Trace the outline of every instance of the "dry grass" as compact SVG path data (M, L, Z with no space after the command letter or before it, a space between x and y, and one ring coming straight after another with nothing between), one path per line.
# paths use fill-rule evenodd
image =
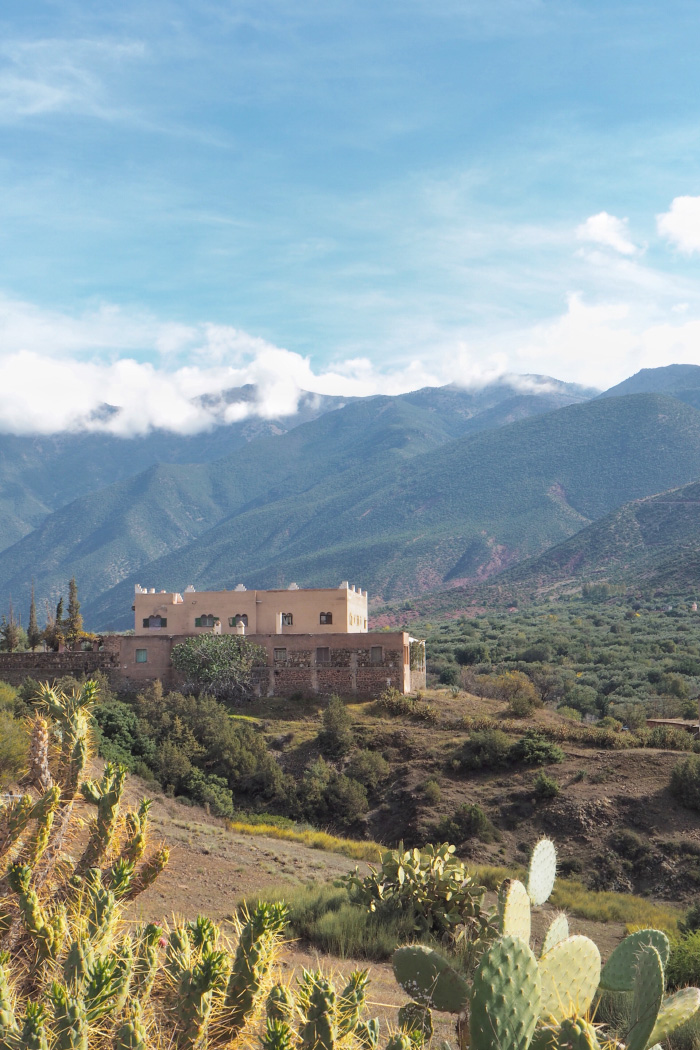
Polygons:
M672 906L658 903L635 895L601 891L591 891L575 880L560 880L556 884L550 900L555 906L578 916L602 923L617 922L624 924L629 929L654 927L668 932L676 932L678 921L683 915L683 910Z
M300 843L311 848L340 854L357 860L378 861L384 848L375 842L369 841L345 839L324 832L306 829L302 830L278 827L266 824L251 824L234 821L227 824L230 830L241 834L286 840Z

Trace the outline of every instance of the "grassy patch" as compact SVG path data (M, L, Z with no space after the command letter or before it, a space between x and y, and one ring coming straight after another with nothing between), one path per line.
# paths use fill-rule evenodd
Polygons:
M292 936L306 941L323 951L339 958L362 958L376 961L390 958L397 945L414 940L416 936L414 929L414 915L411 909L404 909L391 914L371 914L364 908L350 902L347 890L343 887L311 884L293 889L287 886L265 893L265 899L270 900L283 898L290 909L290 928ZM251 906L253 902L248 900L246 905Z
M551 903L573 915L599 922L617 922L625 924L628 929L652 927L669 932L676 932L677 924L683 913L681 909L657 903L635 895L590 890L575 880L563 880L557 882L551 897Z
M231 821L227 824L231 831L256 836L261 836L297 842L314 849L341 854L357 860L377 861L383 849L377 842L346 839L316 830L280 827L265 823L255 824L238 821Z

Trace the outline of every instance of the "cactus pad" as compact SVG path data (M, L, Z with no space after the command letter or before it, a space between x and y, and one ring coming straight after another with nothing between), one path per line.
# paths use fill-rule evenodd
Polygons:
M430 1041L434 1033L431 1009L415 1002L409 1002L400 1007L397 1018L400 1028L408 1033L419 1033L421 1043Z
M527 1050L534 1034L540 1007L540 977L536 960L528 945L518 938L507 935L494 942L484 955L475 973L470 998L470 1033L472 1050Z
M527 884L527 891L533 906L540 906L550 897L556 877L556 865L557 853L553 842L547 838L542 838L535 845L530 862Z
M657 1020L663 997L664 985L664 974L662 962L659 953L653 946L645 945L639 951L630 1019L630 1026L626 1041L628 1050L644 1050L648 1045Z
M700 1008L700 988L689 987L680 990L666 999L662 1004L659 1012L649 1042L659 1043L666 1039L676 1028L690 1020Z
M397 981L408 995L421 1004L442 1011L458 1013L465 1007L469 994L469 986L462 976L438 953L432 949L421 945L409 945L397 949L393 956L393 967Z
M666 966L669 953L669 940L663 932L653 929L642 929L630 935L617 945L602 969L600 981L601 988L608 991L631 991L634 987L638 954L644 945L652 945L660 956L662 967Z
M523 884L517 880L508 879L503 882L499 891L498 904L498 910L499 928L502 935L508 935L519 938L529 944L531 929L531 911L528 893Z
M569 937L569 928L567 916L562 911L554 917L547 930L542 947L541 952L542 956L546 955L555 945Z
M542 984L541 1017L546 1020L559 1022L576 1014L585 1014L590 1006L599 983L600 975L600 952L592 940L577 934L559 942L545 955L540 959L539 966Z

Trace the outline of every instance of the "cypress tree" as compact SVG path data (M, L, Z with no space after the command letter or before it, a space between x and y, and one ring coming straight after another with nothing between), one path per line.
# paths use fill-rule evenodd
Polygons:
M81 636L83 632L83 625L82 616L80 612L80 603L78 599L78 591L75 576L69 582L69 589L68 612L67 618L64 624L64 630L66 641L70 644L74 644Z
M29 646L33 652L41 642L42 635L38 627L36 612L35 599L34 582L32 581L30 610L29 615L29 620L27 632L27 640Z
M9 611L9 617L3 617L0 629L0 634L3 640L2 646L5 651L12 652L19 648L20 636L19 628L14 617L12 602L10 600Z

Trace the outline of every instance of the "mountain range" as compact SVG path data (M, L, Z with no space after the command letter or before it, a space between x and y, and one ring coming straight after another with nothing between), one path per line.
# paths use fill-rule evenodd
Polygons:
M88 432L40 437L0 436L0 595L26 611L32 578L38 598L54 603L72 574L78 581L86 623L95 630L130 627L134 584L174 590L233 587L241 581L250 587L331 586L348 577L369 590L375 604L448 589L452 601L485 582L528 589L627 572L633 564L650 582L664 558L672 562L679 546L692 547L691 497L681 499L688 524L685 533L660 494L672 489L683 492L700 478L700 366L675 365L641 372L603 393L541 376L507 377L478 389L430 388L392 397L332 398L305 393L294 416L266 420L253 412L244 420L189 437L163 431L129 439ZM221 393L222 399L256 404L258 393L251 387ZM651 541L654 514L662 541ZM678 578L659 568L669 587Z

